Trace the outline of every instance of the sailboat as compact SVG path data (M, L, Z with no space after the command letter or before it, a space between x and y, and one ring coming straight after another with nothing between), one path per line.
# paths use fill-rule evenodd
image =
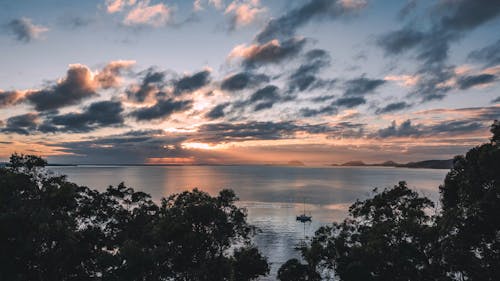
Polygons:
M304 223L309 221L309 223L312 219L312 216L307 216L305 210L305 198L304 200L304 209L303 214L296 216L296 220L301 222Z

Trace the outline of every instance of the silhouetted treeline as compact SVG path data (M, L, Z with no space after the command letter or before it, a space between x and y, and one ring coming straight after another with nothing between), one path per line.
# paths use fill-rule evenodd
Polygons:
M335 280L351 281L358 280L375 281L392 280L396 281L421 280L472 280L489 281L500 280L500 123L496 120L491 127L492 137L489 143L473 148L464 156L454 157L453 166L440 189L440 197L441 208L435 213L433 202L408 188L405 182L401 182L392 188L379 192L372 198L354 203L349 210L349 216L342 222L319 228L309 246L302 249L303 262L293 259L288 261L278 270L278 278L283 281L304 280Z
M245 210L235 206L236 196L232 190L222 190L216 198L198 190L172 195L162 200L160 205L155 204L148 194L136 191L121 184L115 188L111 186L103 193L67 181L64 176L49 176L43 168L47 162L36 156L12 155L9 167L0 168L0 280L12 281L21 280L38 281L77 280L251 280L269 272L268 262L250 242L254 229L247 223Z

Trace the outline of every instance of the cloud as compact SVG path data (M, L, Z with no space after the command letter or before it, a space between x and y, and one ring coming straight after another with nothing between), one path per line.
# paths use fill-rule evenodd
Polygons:
M229 29L233 30L240 27L246 26L254 22L258 17L258 16L266 11L266 8L260 6L260 0L254 0L238 1L238 0L230 3L225 10L224 14L230 16Z
M283 97L279 94L279 88L273 85L269 85L255 91L247 100L237 102L233 105L236 107L244 107L253 106L253 111L258 111L271 108L276 102L287 100L287 98Z
M28 114L19 115L11 117L6 120L6 126L0 130L5 133L15 133L25 135L29 135L32 131L36 129L38 122L38 114L34 113L26 113Z
M468 58L486 63L487 65L491 66L500 64L500 39L494 43L490 45L480 49L473 51L469 53Z
M172 12L169 7L162 3L151 5L149 0L138 0L131 10L128 12L123 21L124 24L130 26L149 26L158 27L166 25L170 21Z
M362 97L343 97L345 98L340 98L333 102L335 103L332 104L339 106L345 107L348 108L352 108L366 103L366 100Z
M480 122L473 120L442 121L432 125L412 124L411 120L407 120L398 125L394 120L389 127L381 129L371 136L381 138L404 137L422 137L426 136L453 135L474 132L485 129L484 121Z
M153 98L153 95L160 93L160 88L164 82L165 74L162 72L155 71L151 69L148 69L145 74L140 85L135 85L129 86L126 90L127 99L134 102L142 103L149 100Z
M364 77L352 79L345 82L345 88L344 96L363 96L366 94L372 93L374 91L379 87L383 85L387 81L380 79L371 79Z
M250 68L257 67L267 64L277 64L298 54L303 48L307 40L303 38L293 38L281 42L275 39L263 44L239 45L234 48L229 55L229 59L239 58L243 58L242 64L246 67Z
M0 90L0 108L4 108L10 106L15 105L22 101L23 97L24 97L24 93L19 91L4 91Z
M425 29L416 28L414 24L407 25L400 29L381 35L376 43L384 49L386 55L396 55L413 51L420 63L417 74L420 78L411 94L421 97L422 101L442 99L451 88L446 82L454 75L453 68L446 64L451 43L460 40L466 33L500 16L500 6L496 0L475 1L461 0L453 1L438 1L431 7L428 19L429 23ZM481 59L481 50L469 56ZM485 54L494 50L494 46L484 50Z
M16 40L24 42L29 42L41 38L41 35L49 30L48 28L40 25L33 24L31 19L27 18L21 18L19 19L14 19L7 24L7 28L13 36L15 36Z
M313 133L318 133L327 131L327 128L323 125L316 125L304 124L300 125L290 121L274 122L266 122L250 121L243 123L214 123L204 124L199 127L195 135L192 137L190 141L194 141L214 144L218 143L235 142L254 140L272 140L293 138L295 134L300 132Z
M105 66L101 71L92 72L86 65L76 64L70 65L65 77L59 80L53 84L37 90L26 90L22 96L19 90L17 95L18 99L17 102L23 101L34 106L37 111L45 111L56 110L68 106L77 105L83 100L98 96L98 91L102 89L117 88L121 87L122 81L122 72L130 67L135 63L132 61L112 61Z
M213 120L221 118L225 116L225 112L223 111L231 104L229 103L221 103L212 108L209 112L206 113L205 117L211 120Z
M500 96L491 101L491 103L500 103Z
M193 9L195 12L200 11L204 9L202 1L203 2L205 2L204 0L195 0L193 3ZM208 0L207 2L215 8L219 10L223 8L223 5L222 0Z
M376 110L376 114L383 114L398 111L411 107L411 104L409 104L405 102L394 102L396 103L391 103L383 107Z
M250 72L239 72L241 73L234 74L224 78L221 84L221 89L229 91L237 91L255 87L262 83L270 82L270 78L266 75L262 74L254 74Z
M385 34L379 37L377 41L377 44L382 47L387 55L395 55L400 54L409 50L413 48L419 44L424 40L426 35L424 32L417 30L410 26L406 26L399 30L393 31Z
M110 13L116 13L122 11L124 7L129 6L131 6L135 4L136 0L106 0L105 3L107 12Z
M188 110L192 108L193 100L181 100L165 99L163 100L158 100L154 105L140 108L132 112L131 116L135 117L139 121L149 121L157 119L164 119L170 117L172 114Z
M330 57L328 53L324 50L318 49L314 49L307 52L304 56L304 61L297 70L296 70L289 76L288 80L288 87L290 92L297 91L304 91L308 89L311 90L320 87L331 87L336 80L328 80L328 81L320 79L317 75L322 69L330 65Z
M36 111L44 111L57 109L63 107L77 104L81 101L97 95L96 90L96 83L94 83L92 72L86 66L77 64L75 65L70 65L65 78L57 82L57 84L45 89L31 92L26 95L26 101L35 106Z
M458 79L457 83L459 88L462 90L468 89L472 87L482 85L489 84L496 80L497 76L490 74L478 74L480 75L463 76Z
M74 133L89 132L103 127L118 126L122 126L124 122L123 113L124 109L120 101L99 101L91 104L80 113L74 113L74 112L61 115L57 115L52 117L49 122L45 123L45 127L40 127L38 130L50 132L70 132Z
M260 43L268 42L274 39L284 39L295 35L296 29L311 21L315 21L327 19L334 20L346 16L351 15L362 9L367 5L367 1L361 0L309 0L304 4L286 13L282 16L275 19L271 19L260 33L256 37L256 41Z
M301 116L306 117L312 117L322 115L333 115L337 114L338 110L337 107L332 104L331 105L325 106L318 109L304 108L300 110L300 112Z
M92 138L80 141L64 142L53 144L63 152L70 155L56 157L57 162L82 163L93 164L97 163L130 164L146 163L148 157L171 157L184 156L187 152L182 150L180 144L186 138L182 136L168 135L162 130L144 129L146 130L136 130L116 135Z
M94 78L97 83L99 83L100 87L104 88L104 89L120 87L121 83L121 75L123 70L130 69L135 63L135 61L117 60L119 61L113 61L107 64Z
M192 75L186 75L174 82L174 95L178 95L182 94L186 92L192 92L201 88L209 84L211 80L210 71L205 70L196 73Z

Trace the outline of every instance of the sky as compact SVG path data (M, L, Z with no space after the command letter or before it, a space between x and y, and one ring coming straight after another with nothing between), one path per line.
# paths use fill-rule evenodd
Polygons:
M400 162L450 158L488 140L490 124L500 117L500 4L497 0L407 0L294 0L94 0L78 1L56 0L0 0L0 160L5 161L13 153L36 154L47 158L53 163L96 164L284 164L297 160L307 165L326 165L356 160L372 163L390 160Z

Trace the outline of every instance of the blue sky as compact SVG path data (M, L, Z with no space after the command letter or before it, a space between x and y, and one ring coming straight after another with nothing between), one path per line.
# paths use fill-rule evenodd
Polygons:
M497 1L447 0L431 1L307 0L294 1L230 0L168 1L149 0L35 1L0 1L0 49L2 64L0 74L0 148L4 159L14 152L42 154L55 162L88 163L173 163L184 164L207 163L286 163L295 159L314 166L360 159L369 162L386 160L405 161L434 158L445 159L464 152L469 147L487 140L489 124L500 115L499 93L500 59L500 6Z

